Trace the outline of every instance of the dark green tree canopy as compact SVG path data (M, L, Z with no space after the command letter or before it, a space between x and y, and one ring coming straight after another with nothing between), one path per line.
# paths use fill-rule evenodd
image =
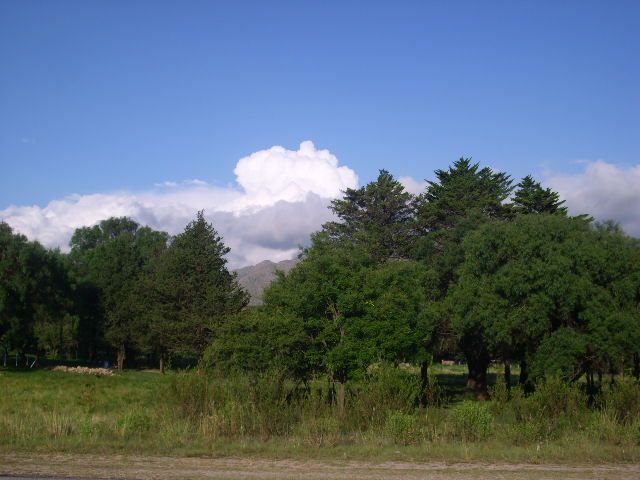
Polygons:
M543 215L523 215L510 222L496 221L485 224L464 241L465 261L461 266L457 284L450 289L448 299L453 316L452 326L459 336L461 346L470 362L483 362L490 358L529 362L534 376L557 372L569 379L577 378L588 370L623 363L630 350L626 340L616 332L623 331L637 340L637 330L630 325L630 316L637 315L637 305L634 300L639 265L637 260L638 250L628 238L619 233L595 229L584 219L547 214Z
M418 225L425 232L453 229L464 218L468 216L473 212L487 218L502 218L509 214L509 207L504 203L513 189L510 176L502 172L495 172L488 167L480 168L479 163L472 163L470 158L461 158L446 170L435 170L437 181L429 181L426 190L418 199Z
M173 238L167 251L154 263L149 286L151 293L149 315L149 332L156 347L163 351L200 357L210 342L216 329L226 316L234 314L243 309L248 303L248 294L237 284L236 277L226 267L227 261L224 257L229 251L211 223L207 222L201 210L195 220L188 224L182 233Z
M71 241L70 261L76 277L85 290L97 288L99 304L95 306L98 311L92 313L84 312L102 323L99 330L110 345L118 350L118 365L122 368L126 349L141 342L143 331L139 322L144 299L136 287L154 257L161 254L166 247L168 237L167 233L154 231L148 227L142 227L133 220L124 217L107 219L92 227L86 227L76 230Z
M382 361L397 363L408 361L421 362L429 356L434 330L434 316L431 307L437 294L437 279L435 273L418 261L390 259L380 264L363 249L349 241L336 241L324 231L314 235L312 245L303 252L300 262L287 276L283 275L266 290L264 297L266 307L292 313L300 319L309 338L308 363L317 372L327 372L339 383L364 373L370 364Z
M473 231L482 224L492 219L511 217L511 209L505 202L514 187L508 174L500 172L496 173L487 167L481 168L478 163L473 164L470 159L461 158L450 166L448 170L435 170L436 180L428 182L425 192L417 198L416 225L418 235L413 250L414 257L425 261L438 271L441 292L443 296L450 284L455 281L457 267L463 260L462 242L468 233Z
M359 189L346 189L344 198L333 200L330 208L340 221L326 223L323 228L332 238L356 243L367 250L377 262L390 258L400 258L405 256L412 233L413 221L412 195L404 190L404 186L385 170L381 170L376 180Z
M565 202L559 198L559 194L548 188L543 188L541 184L533 179L532 175L528 175L521 180L515 191L512 204L515 212L527 214L536 213L556 213L566 215L567 209L563 205Z
M48 251L37 242L31 242L23 235L14 233L7 223L0 222L0 344L5 350L14 349L22 352L29 351L40 351L38 332L43 332L51 326L61 325L71 311L71 286L67 271L58 251Z

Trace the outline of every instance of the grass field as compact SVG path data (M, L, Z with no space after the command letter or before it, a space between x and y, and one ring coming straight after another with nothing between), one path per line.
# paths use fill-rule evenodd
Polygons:
M416 408L411 392L418 378L414 373L389 371L368 382L353 383L349 390L346 412L340 413L327 401L329 393L326 381L317 381L302 395L290 386L277 386L270 377L221 379L190 373L161 375L155 372L129 371L108 378L45 370L29 371L0 371L0 452L120 453L183 456L258 456L274 458L361 459L419 461L552 462L574 463L640 462L640 388L630 383L620 383L589 406L580 390L551 383L527 399L514 390L510 400L499 388L494 391L494 400L482 403L463 401L460 396L464 382L464 367L438 367L435 377L443 395L432 407Z

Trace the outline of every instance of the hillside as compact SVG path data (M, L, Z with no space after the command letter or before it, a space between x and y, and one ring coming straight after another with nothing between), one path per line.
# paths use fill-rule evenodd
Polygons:
M241 268L235 271L239 282L249 293L251 297L250 305L259 305L262 303L261 296L264 290L275 278L275 271L280 270L288 273L294 267L298 260L293 258L292 260L286 260L276 263L266 260L255 265Z

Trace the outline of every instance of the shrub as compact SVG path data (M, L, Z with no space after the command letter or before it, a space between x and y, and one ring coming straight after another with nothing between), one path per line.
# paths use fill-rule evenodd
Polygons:
M396 444L406 445L415 443L419 440L420 432L416 416L398 411L393 411L388 413L384 429L385 435Z
M510 397L510 393L506 383L504 377L499 375L496 379L495 385L489 388L490 398L498 405L503 405L508 402Z
M619 444L622 439L621 429L614 416L605 409L599 412L593 412L591 415L591 419L587 427L587 431L594 440L603 441L615 444Z
M632 423L635 419L640 418L640 385L630 380L623 380L615 383L602 391L599 401L601 405L608 413L612 414L619 423L626 424Z
M511 400L503 406L513 417L514 424L511 430L515 436L514 440L518 443L530 441L541 441L557 438L568 428L578 429L583 427L588 418L587 397L576 385L567 383L558 377L551 377L537 384L536 389L531 395L525 397L520 387L513 388L511 392Z
M640 419L637 418L631 425L630 428L631 434L636 445L640 445Z
M453 423L455 436L466 441L479 441L488 437L493 432L493 417L486 403L466 400L454 407L451 411L451 415Z
M379 428L385 425L388 411L399 411L407 413L413 411L419 402L420 388L420 381L418 375L412 372L401 369L388 364L376 365L359 385L351 391L352 398L349 404L349 415L346 420L350 425L364 430L370 427Z
M440 385L435 375L431 372L429 372L428 377L428 382L424 394L424 399L427 405L431 407L438 407L442 406L446 404L446 396L444 391Z
M556 420L562 417L575 420L587 411L587 398L576 385L570 384L557 377L551 377L536 385L536 389L529 397L524 397L520 389L514 390L511 404L518 421L528 421L538 419L549 419Z

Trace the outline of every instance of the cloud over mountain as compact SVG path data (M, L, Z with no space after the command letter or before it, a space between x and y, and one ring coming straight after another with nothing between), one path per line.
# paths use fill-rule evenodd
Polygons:
M31 239L37 239L47 246L66 249L73 232L78 227L95 224L111 216L128 216L143 224L175 234L180 232L199 210L204 209L207 217L223 237L226 244L231 247L230 264L235 267L252 264L265 259L279 261L293 257L299 246L307 242L310 234L331 217L327 207L331 199L338 197L344 189L357 187L358 177L352 169L339 165L338 159L328 150L316 149L311 141L301 143L299 150L288 150L279 146L256 152L239 160L234 171L238 186L225 188L208 184L202 180L170 181L164 182L145 192L117 192L70 196L49 202L46 206L12 206L0 211L0 218Z

